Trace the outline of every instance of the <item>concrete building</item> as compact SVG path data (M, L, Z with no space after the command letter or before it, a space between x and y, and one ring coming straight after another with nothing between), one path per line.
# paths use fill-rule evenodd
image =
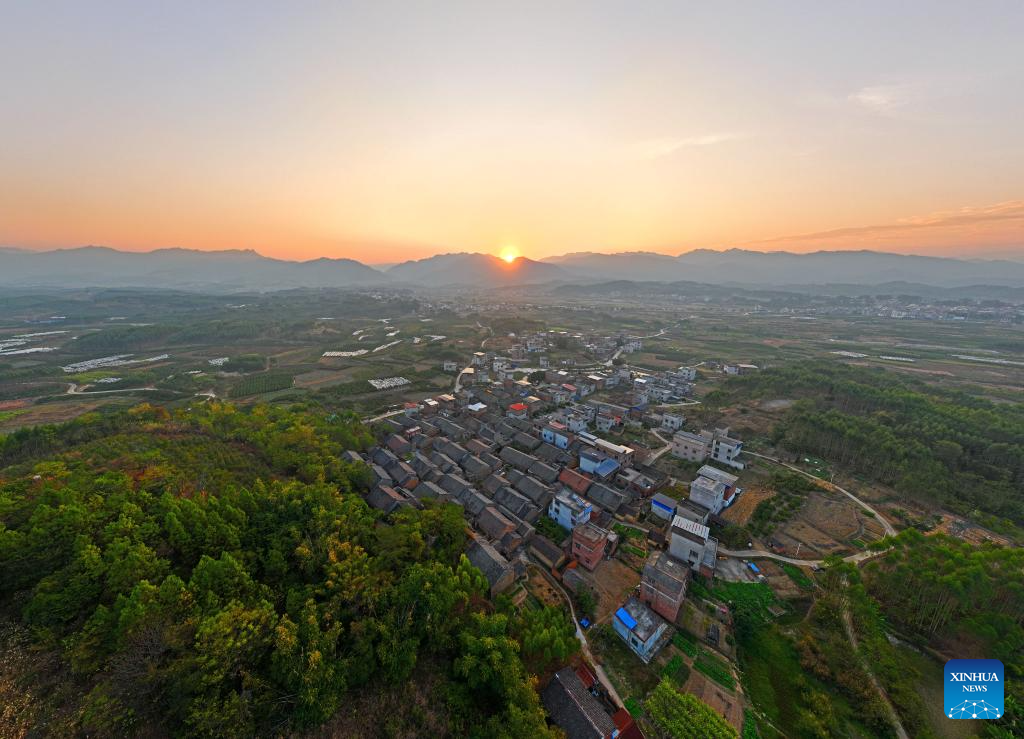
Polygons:
M689 496L690 500L709 509L714 515L720 513L724 506L725 484L705 477L698 476L691 482Z
M557 494L550 504L548 510L548 516L565 529L572 531L578 526L589 521L593 511L592 504L574 493L564 491Z
M690 484L690 500L709 509L715 516L731 504L735 496L740 490L736 487L737 477L709 465L704 465L699 470L696 478Z
M706 525L692 521L680 515L675 515L670 530L669 552L673 557L689 566L691 570L709 578L713 577L716 563L718 540L710 536L710 529Z
M651 513L669 522L674 517L679 502L664 493L657 493L651 497Z
M586 522L573 529L571 555L578 560L581 564L589 570L594 570L600 562L609 540L610 532L590 522Z
M615 631L640 658L644 663L648 664L670 635L669 626L662 618L635 597L631 597L615 612L612 625Z
M681 414L665 413L662 417L662 421L661 426L662 430L669 432L674 432L680 430L684 423L684 418Z
M673 436L671 453L675 456L689 461L700 462L710 459L738 469L743 469L744 465L738 458L742 451L742 441L729 437L727 428L712 431L704 430L697 434L685 431L679 431Z
M690 569L662 550L650 557L644 567L640 587L640 600L671 623L675 623L680 608L684 599L690 576Z

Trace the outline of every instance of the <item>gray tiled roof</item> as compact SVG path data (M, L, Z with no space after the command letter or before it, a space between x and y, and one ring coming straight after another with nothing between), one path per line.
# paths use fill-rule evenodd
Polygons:
M542 702L553 722L564 731L568 739L602 739L611 735L616 729L614 722L595 697L589 693L572 668L566 667L556 673L549 684L541 693Z

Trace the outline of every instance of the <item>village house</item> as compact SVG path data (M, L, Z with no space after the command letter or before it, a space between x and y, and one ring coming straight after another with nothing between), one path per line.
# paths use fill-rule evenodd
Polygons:
M619 732L616 725L597 699L588 690L574 670L570 667L565 667L557 672L541 693L541 700L553 723L563 731L568 739L609 739L618 736Z
M689 520L677 514L671 525L670 534L669 551L672 556L689 566L691 570L709 578L713 577L716 564L718 541L710 535L710 529L706 525Z
M490 544L481 538L475 537L465 553L471 564L477 568L483 573L489 584L491 598L507 589L515 581L515 571L510 562Z
M528 405L523 402L515 402L508 406L507 415L512 418L524 419L528 418L530 414Z
M728 436L728 428L711 431L704 430L697 434L685 431L679 431L673 437L671 453L675 456L689 461L702 462L711 459L742 470L745 465L737 459L742 451L742 442Z
M724 504L725 484L706 477L699 476L691 482L689 492L689 499L694 502L709 509L711 513L716 515L721 512Z
M651 508L651 513L667 521L671 521L675 514L679 502L664 493L657 493L650 498Z
M600 562L604 554L610 538L610 532L590 522L586 522L574 527L572 535L572 556L578 560L582 566L591 571L595 569Z
M564 550L548 538L539 534L535 534L530 541L528 547L530 553L543 564L552 570L557 570L566 562L566 556Z
M558 481L570 489L578 495L583 495L593 482L592 479L577 471L566 467L559 474Z
M661 424L661 429L668 432L674 432L680 430L684 423L684 418L681 414L666 413L662 415Z
M686 592L690 576L689 568L669 556L668 552L660 551L649 558L643 569L640 587L640 600L670 623L675 623Z
M644 663L648 664L670 635L670 629L667 623L656 613L635 597L631 597L615 612L612 624L615 631L640 658Z
M565 529L572 531L578 526L590 520L593 511L592 504L573 493L564 491L557 494L552 500L548 508L548 516Z

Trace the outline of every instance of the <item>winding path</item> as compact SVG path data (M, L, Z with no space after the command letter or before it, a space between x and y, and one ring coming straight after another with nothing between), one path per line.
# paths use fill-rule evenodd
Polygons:
M898 739L910 739L901 722L898 714L891 702L887 693L876 677L868 660L860 651L849 608L849 601L845 594L847 583L845 575L842 581L844 593L841 599L842 607L842 620L845 633L853 649L854 654L881 699L886 715Z
M85 395L102 394L125 393L144 391L156 391L158 388L150 386L131 388L120 388L104 390L82 390L78 384L74 383L68 383L69 386L65 394L70 395Z
M853 501L864 510L870 513L882 524L887 536L895 536L897 532L893 526L874 508L847 490L830 481L807 472L797 467L770 456L744 450L744 454L773 462L813 480L823 484L826 489L842 493Z
M530 561L529 566L542 574L549 583L562 595L569 607L575 628L575 634L581 645L581 651L593 667L596 676L618 709L625 708L624 703L599 662L595 657L590 649L589 644L576 616L572 599L560 584L550 574L543 566Z

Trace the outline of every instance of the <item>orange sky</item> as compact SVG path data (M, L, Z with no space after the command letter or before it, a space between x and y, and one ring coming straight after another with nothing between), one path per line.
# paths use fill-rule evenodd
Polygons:
M212 4L57 3L57 10L28 3L10 11L0 29L0 80L6 93L0 124L0 244L36 248L100 244L134 251L174 245L202 249L249 248L277 257L349 256L374 264L452 251L518 252L534 258L575 251L649 250L675 254L698 247L809 250L858 248L970 256L1024 249L1024 76L1019 40L1024 4L995 2L982 13L967 4L866 2L847 7L789 2L731 7L652 5L642 13L598 0L586 3L525 3L513 9L459 1L429 7L387 2L296 9L274 3Z

